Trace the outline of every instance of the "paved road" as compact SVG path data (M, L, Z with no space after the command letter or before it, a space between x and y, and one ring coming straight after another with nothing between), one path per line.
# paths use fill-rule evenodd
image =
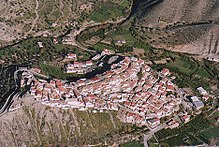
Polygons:
M26 69L18 69L20 70L16 70L14 73L14 80L16 84L15 89L14 87L13 91L8 97L5 103L1 109L0 110L0 116L6 112L8 110L12 103L14 99L19 97L19 82L18 73L21 72L25 72L23 71L28 72L29 72L33 74L34 75L35 75L48 79L48 77L44 75L38 73L34 71Z
M155 133L165 128L167 126L164 122L164 124L162 124L155 128L150 130L150 132L146 133L144 136L144 146L147 147L148 147L148 139L149 141L151 137L152 138Z
M15 89L11 94L12 95L9 95L3 107L1 108L0 113L1 114L8 110L10 105L12 101L15 97L18 97L18 93L19 91L18 87L16 88Z
M10 105L14 97L15 95L16 97L16 95L19 91L18 80L17 82L18 77L17 79L18 70L14 72L14 80L16 84L14 89L13 90L13 91L8 97L6 101L0 110L0 114L3 114L7 109L8 111L8 108Z
M167 122L164 123L160 125L155 128L151 128L146 124L148 128L149 130L150 128L150 132L149 132L145 134L144 135L144 146L147 147L148 147L148 139L149 141L151 137L152 138L155 133L163 129L167 126L166 123ZM137 113L133 111L132 111L129 109L125 107L120 104L117 105L122 108L123 108L128 111L132 113Z

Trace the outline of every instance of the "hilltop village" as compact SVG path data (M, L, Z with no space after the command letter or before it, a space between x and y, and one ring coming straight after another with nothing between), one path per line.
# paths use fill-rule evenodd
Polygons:
M23 72L21 83L21 87L24 87L27 78L32 80L29 84L31 85L30 94L44 105L66 109L73 108L78 109L81 111L90 110L95 113L99 111L100 112L107 110L119 111L118 116L121 121L134 124L142 125L146 125L152 129L161 124L161 118L172 115L180 109L179 105L181 104L183 100L182 91L172 81L175 77L171 75L170 71L166 68L158 72L154 70L144 62L144 60L133 57L123 57L125 58L117 63L110 64L110 70L108 70L102 74L98 74L91 78L84 78L80 79L75 82L68 82L58 79L46 80L37 78L29 72ZM66 73L85 73L86 71L90 71L91 67L95 66L96 61L104 56L111 55L113 59L115 56L108 50L104 50L102 53L97 55L91 60L83 62L77 62L77 56L74 54L68 54L64 60L73 60L74 64L66 64ZM194 107L198 110L204 107L204 103L197 97L192 97ZM186 114L181 116L184 122L188 122L191 116ZM173 121L169 124L176 127L180 124L175 121ZM207 92L203 88L199 88L200 92L204 93L206 99ZM31 69L40 74L40 69ZM101 67L101 64L97 65Z

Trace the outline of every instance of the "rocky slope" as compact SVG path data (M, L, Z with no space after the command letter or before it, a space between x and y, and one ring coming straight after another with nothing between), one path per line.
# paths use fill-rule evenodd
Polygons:
M195 54L201 55L205 57L212 57L219 58L215 55L217 55L219 51L218 47L219 35L218 36L219 28L219 1L215 0L163 0L158 4L154 6L149 8L142 3L139 7L141 11L138 12L137 27L136 27L139 32L143 31L140 36L146 41L157 47L170 49L170 50ZM150 28L156 28L154 29L148 29Z
M184 21L189 23L194 22L199 22L212 20L217 21L219 16L219 1L215 0L164 0L158 4L150 9L148 10L143 10L143 12L141 12L140 21L142 23L145 25L150 26L157 26L158 22L158 20L164 24L168 24L176 22L182 22ZM140 6L144 7L144 4Z
M66 110L48 107L44 106L41 104L35 101L31 97L27 96L26 98L16 100L16 101L13 105L15 109L20 107L22 104L22 108L7 113L1 117L0 122L0 147L29 146L56 146L60 145L65 146L82 146L86 144L100 144L106 142L112 145L114 143L123 141L118 139L122 137L125 139L129 138L128 133L123 133L128 130L133 131L130 125L126 124L120 122L116 115L116 113L111 111L106 113L93 113L86 111L80 111L73 109Z

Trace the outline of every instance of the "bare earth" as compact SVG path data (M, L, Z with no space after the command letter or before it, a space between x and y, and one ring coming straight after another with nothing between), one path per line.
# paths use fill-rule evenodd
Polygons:
M24 145L28 146L39 145L60 144L70 146L81 146L85 144L94 144L99 143L98 140L103 137L112 132L112 131L121 130L121 128L127 125L120 122L116 116L115 112L99 113L92 114L86 111L84 112L79 112L78 110L72 109L65 110L57 108L53 108L45 106L38 102L31 96L27 96L15 102L13 106L18 108L22 103L22 107L11 112L9 112L1 116L0 123L0 146L9 147L20 146Z
M215 0L165 0L159 4L148 10L141 10L142 14L139 21L138 20L138 25L146 27L155 28L162 28L162 30L152 31L147 31L143 34L146 34L153 39L149 39L154 47L163 48L173 51L182 52L199 55L200 57L205 58L210 57L219 60L219 55L218 57L219 49L218 45L219 37L219 26L218 22L219 18L219 1Z

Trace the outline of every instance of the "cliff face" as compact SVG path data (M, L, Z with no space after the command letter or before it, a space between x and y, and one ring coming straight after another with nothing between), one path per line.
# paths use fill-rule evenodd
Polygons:
M150 8L145 8L143 4L139 9L141 10L138 14L137 24L136 25L137 30L143 31L145 33L141 33L140 37L145 39L145 41L149 42L153 45L157 47L165 48L170 50L189 53L193 54L197 54L206 57L212 56L216 56L219 52L218 42L219 40L219 1L215 0L165 0ZM148 29L152 27L154 29Z

